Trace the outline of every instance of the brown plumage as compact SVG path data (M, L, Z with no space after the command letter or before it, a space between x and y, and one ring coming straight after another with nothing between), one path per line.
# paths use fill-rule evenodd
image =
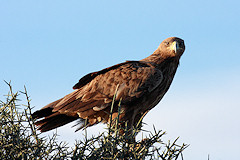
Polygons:
M80 129L86 125L91 126L103 122L109 122L110 118L109 114L114 94L116 93L116 104L121 100L121 113L119 117L121 124L128 122L130 128L136 125L142 116L158 104L169 88L173 79L179 63L179 60L185 49L184 41L182 39L175 37L171 37L164 40L153 54L146 58L139 61L129 61L115 65L97 72L90 73L81 78L77 84L73 87L75 91L58 100L47 105L40 110L33 113L32 117L39 119L35 124L39 126L39 130L43 132L56 128L78 119L80 120L79 127ZM118 115L118 107L115 105L113 109L112 120ZM88 122L85 125L84 121Z

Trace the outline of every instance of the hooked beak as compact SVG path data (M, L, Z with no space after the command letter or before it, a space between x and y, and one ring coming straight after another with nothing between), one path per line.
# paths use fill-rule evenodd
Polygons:
M174 50L174 51L176 55L179 49L179 43L176 41L174 41L171 45L171 49Z

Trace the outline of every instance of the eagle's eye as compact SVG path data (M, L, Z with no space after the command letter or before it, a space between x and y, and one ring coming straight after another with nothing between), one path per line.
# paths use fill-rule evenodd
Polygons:
M169 45L169 42L167 41L165 41L165 45Z

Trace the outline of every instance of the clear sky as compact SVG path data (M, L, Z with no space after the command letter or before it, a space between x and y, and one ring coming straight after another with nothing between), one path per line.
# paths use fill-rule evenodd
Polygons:
M140 0L103 1L95 0L88 1L78 0L71 0L67 1L59 0L46 1L14 0L0 0L0 81L0 94L1 100L8 89L3 80L11 81L15 91L22 90L24 85L27 87L35 110L71 92L74 84L84 75L127 60L139 60L151 54L166 37L177 36L185 40L186 50L181 59L180 65L172 85L163 99L143 120L149 125L143 128L151 130L153 124L159 129L167 131L166 139L173 139L180 136L180 141L191 145L184 153L185 159L204 160L210 153L210 159L224 160L228 159L235 160L239 159L240 141L240 60L240 15L240 0L212 0L204 1L182 0L173 0L169 1L155 0L146 1ZM60 138L71 143L76 138L82 138L82 132L74 133L70 126L59 128ZM89 133L97 133L103 126L89 128Z

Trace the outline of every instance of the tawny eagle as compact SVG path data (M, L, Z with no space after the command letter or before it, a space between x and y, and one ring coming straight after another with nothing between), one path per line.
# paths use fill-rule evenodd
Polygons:
M158 104L169 88L171 84L179 64L179 60L185 49L184 41L182 39L175 37L171 37L164 40L155 51L152 55L139 61L127 61L96 72L90 73L81 78L77 84L73 86L74 91L66 96L47 105L40 110L36 111L32 116L34 118L39 119L35 124L39 127L38 129L44 132L64 125L78 119L83 123L79 123L79 128L91 126L101 122L106 123L110 123L110 117L114 120L118 115L118 105L113 106L112 116L110 116L111 105L115 94L115 104L121 101L121 109L119 117L119 125L127 123L130 128L135 127L142 117L146 113Z

